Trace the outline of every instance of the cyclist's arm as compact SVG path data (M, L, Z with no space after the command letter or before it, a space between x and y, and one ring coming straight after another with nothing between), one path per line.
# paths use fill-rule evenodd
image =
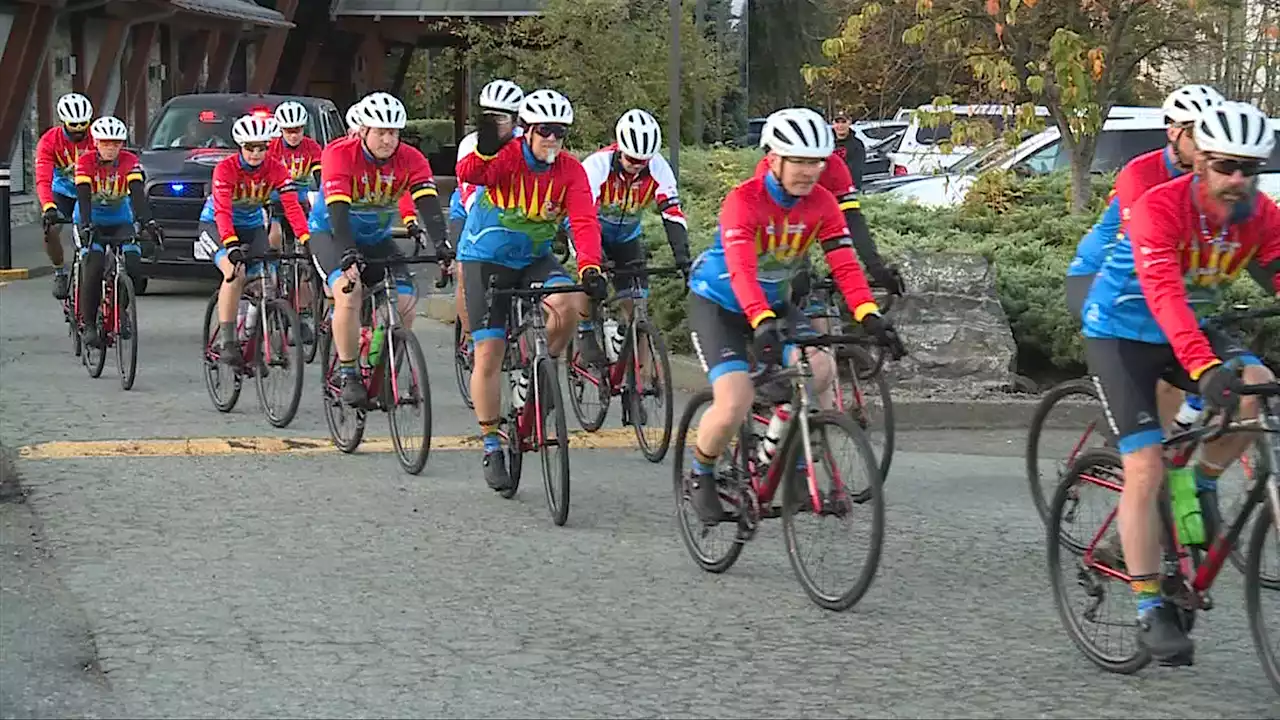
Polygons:
M279 196L279 201L284 210L285 216L299 244L306 244L310 238L307 220L298 197L297 186L290 173L283 163L276 161L272 168L272 182Z
M43 212L56 205L53 198L52 182L54 177L55 163L54 133L46 132L38 141L35 152L35 161L34 176L37 197Z
M887 269L875 243L871 236L868 223L861 211L856 187L848 166L845 162L837 160L828 162L824 172L825 185L836 198L856 254L873 278L879 278L882 283L887 280Z
M355 243L352 231L350 214L354 184L348 158L339 153L346 147L331 145L323 151L321 192L328 212L332 236L336 244L345 250L354 247Z
M429 163L421 153L416 151L405 155L409 181L409 191L400 199L402 215L406 216L406 225L410 219L416 219L437 249L447 245L448 237L445 220L432 170Z
M1171 201L1172 195L1166 193L1158 196L1145 196L1136 203L1125 229L1132 251L1121 258L1117 270L1124 271L1126 265L1131 263L1150 311L1169 342L1178 360L1194 380L1198 380L1203 372L1220 363L1189 304L1185 288L1177 239L1184 236L1177 219L1185 214Z
M613 152L606 150L599 150L587 157L582 163L591 190L593 203L598 205L602 187L608 180L611 170Z
M602 248L601 234L596 206L592 199L592 195L586 173L579 162L569 157L572 162L568 162L563 165L568 181L565 199L569 223L575 243L579 276L589 268L601 270Z
M231 156L230 161L225 160L215 166L211 193L214 212L214 220L224 247L230 247L240 242L235 229L232 203L233 191L237 181L238 156Z
M137 221L144 224L153 219L151 208L144 189L145 181L144 173L135 156L130 156L128 161L131 166L126 175L126 181L129 192L131 205L134 216Z
M490 186L505 172L511 161L512 153L520 153L520 143L514 140L508 140L497 153L491 156L483 155L477 150L459 159L455 168L458 181L478 185ZM518 158L522 163L524 158Z
M731 288L745 315L753 328L765 319L776 317L758 280L758 263L755 216L745 199L736 189L726 197L722 206L719 222L721 240Z
M690 258L687 226L687 222L680 203L676 178L665 158L656 154L650 161L650 172L657 184L655 195L655 202L662 219L668 242L673 252L673 257L677 262L686 261Z
M93 179L96 169L96 153L87 153L78 159L76 166L75 178L77 201L81 217L79 223L82 227L92 225L92 203Z
M818 238L836 284L853 314L855 320L860 321L869 314L880 313L854 250L854 242L846 225L838 201L828 193L824 193L823 220Z

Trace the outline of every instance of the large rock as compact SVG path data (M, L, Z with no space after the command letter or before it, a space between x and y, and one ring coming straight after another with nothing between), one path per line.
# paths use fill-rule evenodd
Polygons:
M908 289L908 295L896 299L890 314L910 354L896 363L887 364L886 369L895 386L906 389L978 395L1013 388L1016 348L1011 329L996 292L994 268L980 255L957 253L922 253L909 256L899 265Z

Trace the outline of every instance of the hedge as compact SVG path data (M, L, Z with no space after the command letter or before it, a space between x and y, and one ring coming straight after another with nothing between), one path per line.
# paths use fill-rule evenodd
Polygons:
M1092 204L1086 213L1069 212L1069 179L1064 173L1024 180L1007 173L991 173L979 179L960 208L926 209L878 195L866 196L862 203L874 238L889 263L915 251L945 251L979 253L995 265L998 296L1009 320L1018 350L1018 372L1042 382L1077 375L1083 371L1083 351L1078 325L1067 310L1064 289L1065 272L1078 242L1102 211L1113 175L1094 177ZM682 148L680 159L680 192L689 221L691 246L695 254L711 244L721 201L726 193L750 174L760 157L758 150ZM691 351L679 280L655 279L651 312L677 352ZM655 212L645 217L647 242L654 264L670 264L671 254ZM1255 347L1270 358L1280 359L1280 323L1249 329L1255 336ZM1246 276L1227 291L1228 301L1259 301L1264 293Z

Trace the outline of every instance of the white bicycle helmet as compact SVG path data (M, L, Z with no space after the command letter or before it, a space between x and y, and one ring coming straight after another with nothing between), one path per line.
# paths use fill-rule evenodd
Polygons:
M641 109L633 109L624 113L615 125L615 137L618 147L625 155L640 160L647 160L657 154L661 145L661 131L659 123L651 114Z
M345 115L348 132L354 131L361 127L362 123L360 107L359 101L348 108Z
M57 114L61 122L68 125L84 125L91 122L93 115L93 107L89 99L83 95L76 93L69 93L60 97L56 105Z
M519 111L519 119L528 125L532 125L548 123L571 125L574 119L573 109L568 99L558 92L548 89L541 89L533 92L524 98Z
M407 121L407 113L403 103L392 95L382 92L376 92L367 96L357 105L360 109L360 120L363 127L372 128L404 129Z
M103 116L93 121L90 127L90 134L94 140L119 141L128 141L128 129L124 122L114 116Z
M524 95L523 90L513 82L503 79L497 79L490 82L483 87L479 96L479 104L481 108L497 110L514 114L519 112Z
M1276 144L1274 131L1266 114L1252 104L1232 101L1226 101L1201 114L1196 124L1194 137L1197 148L1202 152L1256 159L1265 161L1269 158Z
M835 150L834 133L823 117L813 110L806 108L787 108L775 112L768 117L761 134L760 146L782 157L814 159L827 159Z
M1222 104L1225 100L1221 94L1211 87L1203 85L1194 84L1181 87L1169 94L1161 105L1167 121L1173 123L1194 123L1204 111Z
M308 114L305 107L300 103L293 101L286 101L278 106L275 111L274 116L277 122L281 128L300 128L306 125L308 118Z
M232 128L232 138L239 145L258 142L264 143L270 141L276 126L274 118L262 118L251 115L244 115L235 121Z

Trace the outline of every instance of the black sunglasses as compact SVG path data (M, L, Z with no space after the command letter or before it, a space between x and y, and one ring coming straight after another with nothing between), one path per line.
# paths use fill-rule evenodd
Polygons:
M540 124L534 127L534 132L538 135L545 138L554 138L559 139L565 137L568 131L568 126L561 124Z
M1215 172L1229 176L1238 171L1245 177L1254 177L1261 173L1265 165L1261 160L1215 159L1208 162L1208 166Z
M244 143L242 146L243 150L250 152L262 152L268 149L268 143L258 143Z

